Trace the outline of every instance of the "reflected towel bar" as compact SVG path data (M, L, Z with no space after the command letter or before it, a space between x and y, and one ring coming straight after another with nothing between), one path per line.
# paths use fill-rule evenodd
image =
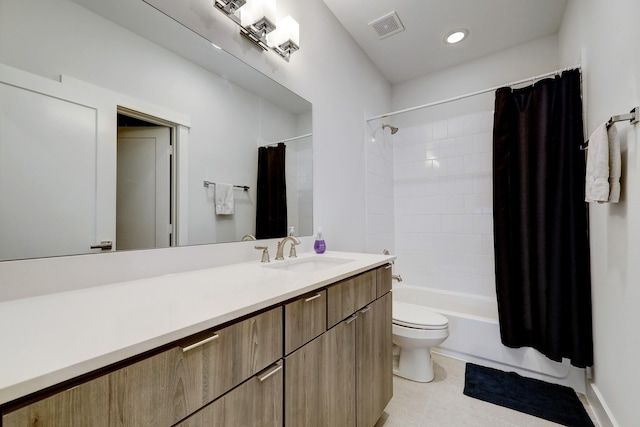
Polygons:
M242 190L247 191L251 188L249 186L237 185L233 185L234 188L244 189ZM214 185L215 187L216 183L214 182L205 180L204 183L204 187L209 187L210 185Z

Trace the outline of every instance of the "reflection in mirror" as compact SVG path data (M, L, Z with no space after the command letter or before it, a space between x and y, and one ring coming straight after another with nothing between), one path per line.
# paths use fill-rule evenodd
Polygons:
M240 241L246 235L256 235L257 206L258 148L283 141L286 146L286 232L291 225L297 236L312 235L312 172L311 104L225 52L142 1L122 0L0 0L0 182L0 260L7 260L158 247ZM216 214L216 186L203 186L203 181L249 186L248 191L233 189L233 214ZM131 119L118 129L119 111L147 120L146 128L163 127L169 130L168 140L147 145L150 136L139 134ZM146 232L142 241L124 229ZM126 205L145 198L145 208Z

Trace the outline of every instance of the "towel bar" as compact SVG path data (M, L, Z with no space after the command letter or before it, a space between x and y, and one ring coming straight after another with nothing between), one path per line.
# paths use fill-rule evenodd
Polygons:
M620 115L612 116L607 123L607 127L609 127L616 122L629 120L631 124L635 124L639 122L640 116L640 107L636 107L631 110L629 114Z
M640 120L640 107L638 106L631 110L629 114L617 115L611 116L609 120L608 120L606 124L607 128L611 127L615 123L617 122L629 120L631 124L637 124ZM587 150L589 142L588 139L585 143L580 146L580 150Z

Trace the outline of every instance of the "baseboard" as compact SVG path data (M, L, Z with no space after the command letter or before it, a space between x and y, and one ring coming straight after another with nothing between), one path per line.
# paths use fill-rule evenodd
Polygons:
M587 394L586 392L587 399L595 417L600 427L620 427L610 410L596 384L589 382L587 385Z

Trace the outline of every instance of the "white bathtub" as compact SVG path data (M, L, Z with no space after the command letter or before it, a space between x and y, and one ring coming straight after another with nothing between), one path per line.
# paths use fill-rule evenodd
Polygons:
M493 298L408 285L403 282L393 286L393 299L410 303L426 306L448 318L450 335L439 347L433 348L434 352L482 365L509 371L515 371L524 376L531 377L571 387L578 392L585 393L586 382L584 369L574 367L566 360L561 363L551 361L536 350L529 348L512 349L501 344L498 321L497 301Z

